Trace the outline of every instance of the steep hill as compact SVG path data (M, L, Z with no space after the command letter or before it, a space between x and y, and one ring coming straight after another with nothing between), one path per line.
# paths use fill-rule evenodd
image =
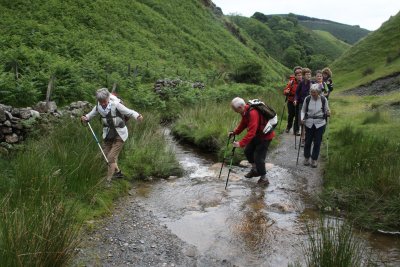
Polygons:
M335 76L335 81L338 87L342 89L348 89L370 82L379 78L387 76L400 71L400 13L392 17L382 25L380 29L370 34L346 52L331 65Z
M324 67L340 56L346 50L351 46L339 40L327 32L321 31L313 31L306 28L299 24L298 20L293 16L281 17L283 16L267 16L261 13L255 13L253 17L249 18L240 16L232 16L229 18L233 21L242 29L255 41L264 48L265 53L269 54L288 67L291 68L295 65L307 66L315 70L316 69Z
M255 44L249 39L242 36L235 25L228 21L209 0L164 1L160 0L118 0L114 1L100 0L94 1L78 0L56 1L58 0L42 1L16 0L14 1L0 1L0 64L2 66L0 76L0 102L18 105L30 105L44 96L50 76L55 75L55 89L52 98L61 103L77 99L88 98L96 87L103 86L111 87L115 81L122 88L134 88L133 76L139 77L142 81L151 82L163 76L190 76L191 79L204 80L208 77L236 69L239 64L249 61L262 65L265 81L279 80L287 70L279 63L260 52L254 52Z

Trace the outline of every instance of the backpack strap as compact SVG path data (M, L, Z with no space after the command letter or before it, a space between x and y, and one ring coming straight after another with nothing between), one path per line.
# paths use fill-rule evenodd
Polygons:
M325 96L321 95L322 110L324 115L324 119L326 119L327 110L326 109L326 104L327 100ZM309 118L308 117L308 110L311 99L311 95L307 96L305 100L306 106L305 119Z

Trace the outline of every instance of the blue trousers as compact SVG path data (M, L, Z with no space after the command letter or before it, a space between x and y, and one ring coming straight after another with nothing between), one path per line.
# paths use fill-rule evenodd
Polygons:
M318 160L319 155L320 153L320 149L324 132L326 126L323 126L317 129L314 124L311 128L305 127L305 136L304 157L306 158L310 158L310 155L312 160ZM311 154L311 146L313 143L313 149Z

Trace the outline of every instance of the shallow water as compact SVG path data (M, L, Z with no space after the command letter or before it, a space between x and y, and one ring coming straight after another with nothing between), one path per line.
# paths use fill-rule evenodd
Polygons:
M280 164L267 163L268 176L271 183L267 188L256 185L257 178L249 179L242 178L247 168L233 167L227 191L224 189L227 169L223 169L222 178L218 179L220 164L215 164L212 158L189 147L181 145L175 142L166 129L166 135L174 149L180 163L185 171L185 175L179 178L138 185L133 189L138 201L151 211L175 234L184 241L197 247L197 253L204 257L209 255L222 260L225 259L238 266L285 266L296 261L303 263L302 243L307 240L304 224L306 220L314 220L317 215L308 201L309 189L317 186L318 182L305 182L304 175L309 175L310 170L302 171L295 171L287 166L295 164L294 160ZM375 253L380 255L382 262L400 266L400 251L399 239L375 234L364 233L359 236L367 241L369 246L373 248ZM284 153L285 149L278 150L275 154ZM270 162L279 163L275 159ZM285 146L284 139L281 146Z

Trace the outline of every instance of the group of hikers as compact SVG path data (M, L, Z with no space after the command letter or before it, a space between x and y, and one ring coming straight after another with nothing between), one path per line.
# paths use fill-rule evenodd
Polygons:
M330 112L328 101L329 96L333 89L332 74L329 67L315 73L315 80L311 79L312 74L309 68L295 67L288 83L284 90L286 98L288 111L288 123L286 129L287 134L293 128L294 135L301 137L300 145L304 147L304 165L316 168L322 139ZM251 170L244 176L248 178L259 177L258 184L268 186L269 182L266 173L265 161L269 145L275 136L274 127L278 124L277 116L266 119L255 106L263 102L245 102L243 98L237 97L231 101L231 108L241 115L241 121L234 131L229 132L229 137L238 135L247 128L247 133L241 140L232 142L235 148L244 148L244 152L247 159L252 166ZM109 92L105 87L96 91L97 104L89 113L81 117L82 122L87 123L99 114L103 125L103 140L102 152L108 164L107 180L109 181L113 178L123 178L124 176L118 166L118 157L128 136L128 130L126 124L126 120L132 117L139 121L143 121L143 116L137 112L126 107L119 98Z

